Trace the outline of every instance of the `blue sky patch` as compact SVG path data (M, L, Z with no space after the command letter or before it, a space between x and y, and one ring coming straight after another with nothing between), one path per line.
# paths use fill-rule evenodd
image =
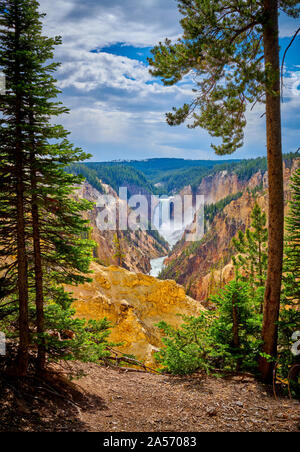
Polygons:
M147 64L147 58L151 56L151 47L136 47L129 45L119 42L121 43L116 43L109 46L98 49L92 50L92 52L97 53L98 51L114 55L123 56L132 59L140 61Z
M285 64L289 71L290 70L296 70L298 65L298 69L299 71L300 61L300 36L298 35L291 46L288 50L285 59ZM280 60L282 61L283 56L285 51L291 40L291 39L292 38L289 37L285 38L281 38L279 43L281 48L280 53Z

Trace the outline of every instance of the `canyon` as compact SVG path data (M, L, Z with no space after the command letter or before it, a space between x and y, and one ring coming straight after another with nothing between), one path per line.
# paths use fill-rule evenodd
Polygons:
M161 333L156 324L163 320L174 326L178 326L183 321L179 315L193 316L210 306L207 301L212 280L223 285L235 277L231 259L233 254L232 239L239 230L243 231L250 225L250 215L256 201L265 212L268 204L267 191L267 172L259 170L247 179L240 178L233 172L223 170L203 178L198 187L185 186L180 192L181 196L195 193L204 195L207 205L214 204L231 195L240 194L215 215L204 236L199 241L189 242L185 240L185 224L177 230L179 241L175 243L171 234L153 236L149 231L119 231L119 239L124 257L122 268L118 266L114 246L114 237L117 231L100 231L97 226L97 206L86 215L92 228L91 237L96 243L95 252L95 261L92 265L93 282L69 289L74 292L76 317L89 319L100 319L105 317L113 323L110 338L114 343L122 343L117 348L119 352L133 355L150 366L155 366L154 354L161 345ZM289 185L291 176L300 163L300 159L294 159L291 163L285 164L284 171L285 202L286 206L290 198ZM77 196L96 202L100 193L86 181L77 191ZM118 200L116 192L109 186L102 183L106 193Z
M145 231L141 230L135 231L129 229L126 231L118 230L118 238L123 256L123 266L129 270L148 274L151 269L151 259L155 259L168 254L169 250L168 244L161 238L151 235L151 231ZM91 237L95 242L94 258L101 264L106 266L119 264L116 255L116 249L114 241L116 233L116 230L99 230L97 223L97 215L100 209L95 205L92 210L87 213L84 217L89 221L91 228ZM76 197L83 198L96 204L101 194L99 191L86 181L78 189L76 193ZM106 195L111 195L117 202L119 200L117 193L108 185L102 183Z
M202 240L194 243L186 242L183 238L173 249L165 261L165 267L161 276L165 279L173 279L187 289L187 293L194 298L203 302L207 300L211 282L225 284L234 278L234 271L231 259L234 252L232 244L232 240L240 230L245 231L250 225L250 216L256 201L263 211L267 212L268 200L267 192L268 174L260 171L253 175L249 181L241 182L233 175L223 173L203 181L198 190L206 193L207 198L216 202L220 199L222 187L224 187L224 197L229 194L233 194L235 190L242 191L241 197L230 202L222 211L217 213ZM289 183L292 175L300 163L300 159L295 159L290 165L284 164L284 180L285 208L287 213L288 203L290 196Z

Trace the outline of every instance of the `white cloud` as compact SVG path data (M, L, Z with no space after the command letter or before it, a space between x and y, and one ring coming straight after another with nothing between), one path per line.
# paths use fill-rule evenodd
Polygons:
M192 87L188 80L179 85L166 87L154 80L150 74L148 69L142 62L125 57L102 52L96 53L72 50L68 54L68 60L58 69L59 85L60 89L70 88L74 88L85 93L95 90L111 88L129 92L135 92L141 98L151 95L171 94L174 96L192 96Z
M295 20L295 19L283 13L281 13L279 19L280 32L280 36L281 38L288 37L292 37L295 33L296 31L299 26L299 20Z
M45 23L47 33L62 35L65 48L75 48L89 50L118 42L125 42L132 45L144 47L153 45L167 36L174 39L180 32L177 9L175 0L101 0L56 0L40 0L40 9L48 14Z
M59 71L60 83L60 88L73 87L84 92L88 92L102 86L117 88L127 90L138 89L137 85L144 84L151 79L148 71L142 63L128 58L106 53L95 53L72 50L69 54L70 61L65 62Z
M148 69L142 62L125 57L106 53L103 47L120 42L137 47L151 47L167 36L174 39L181 33L176 0L40 0L40 10L48 14L44 21L46 34L50 36L62 35L63 45L58 47L55 53L56 60L63 62L58 72L59 87L63 90L63 102L72 109L70 115L63 117L63 123L72 133L71 137L74 142L95 153L95 159L138 158L153 156L178 156L190 158L215 158L210 148L211 139L204 130L187 130L185 126L170 128L164 120L164 113L171 110L172 105L179 106L192 98L191 84L186 78L182 84L171 87L165 87L150 76ZM236 157L256 155L265 153L265 118L260 118L264 106L257 106L254 111L247 113L248 125L246 131L246 143L243 149L236 153ZM288 94L283 105L284 126L284 136L287 147L292 148L297 130L291 129L286 125L295 118L299 119L299 98L296 87L298 74L287 74ZM283 15L281 19L281 36L292 36L296 22ZM92 53L91 50L101 48L101 53ZM290 93L294 90L294 96Z

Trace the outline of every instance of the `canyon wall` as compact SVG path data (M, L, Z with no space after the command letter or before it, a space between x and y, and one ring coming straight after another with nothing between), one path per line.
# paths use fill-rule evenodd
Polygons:
M93 263L92 268L94 273L92 282L76 287L69 287L77 300L73 305L76 311L76 316L80 318L93 319L101 319L105 317L112 322L114 326L109 340L116 342L123 342L122 346L117 348L122 352L135 355L138 359L144 361L149 365L153 365L154 361L153 354L161 345L161 333L155 325L160 321L164 320L173 326L177 326L183 321L177 314L195 315L204 309L199 303L186 295L184 288L172 281L161 281L147 275L134 273L115 266L106 267Z
M187 242L183 239L174 249L165 262L166 267L163 273L163 278L174 279L185 287L190 295L197 300L203 301L207 299L211 275L210 272L213 267L220 267L215 271L214 278L227 282L233 278L234 274L231 259L234 252L232 245L232 239L239 230L245 231L250 225L250 216L256 200L263 211L267 212L268 201L267 186L267 173L258 172L243 186L243 195L226 206L221 212L216 215L208 231L200 242ZM224 197L235 192L235 190L240 191L243 184L236 179L235 175L226 174L217 174L212 178L206 178L206 180L198 190L206 190L207 199L218 201L222 191L222 182L224 187ZM284 186L286 211L290 195L289 186L291 175L299 165L300 159L295 159L291 167L284 166ZM255 193L252 190L261 185L261 190ZM221 184L219 188L217 182Z
M124 256L124 267L130 270L139 272L150 273L150 260L167 254L169 250L165 243L152 236L149 231L135 231L130 230L119 232L119 237L121 249ZM99 209L95 206L92 211L85 213L85 218L89 220L92 230L91 238L97 243L94 254L98 262L106 266L118 264L118 259L115 257L116 251L114 243L114 238L116 234L115 230L100 231L96 223L96 220ZM77 196L95 203L101 194L93 187L89 183L85 182L77 189ZM114 190L109 186L102 183L107 195L111 195L118 202L118 197Z
M201 182L194 191L194 194L203 195L205 204L211 204L219 201L230 195L246 190L247 188L252 189L261 184L266 184L265 172L259 171L252 176L249 180L239 178L237 174L224 170L211 175L206 176L202 178ZM191 186L186 186L180 193L181 195L192 194L193 191Z

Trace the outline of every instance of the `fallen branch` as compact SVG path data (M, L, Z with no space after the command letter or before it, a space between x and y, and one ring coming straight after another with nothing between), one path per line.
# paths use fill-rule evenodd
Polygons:
M108 360L116 361L117 363L124 362L129 363L127 364L135 365L141 367L146 371L154 372L155 373L160 374L162 373L158 371L148 366L147 366L142 362L134 358L131 358L120 352L109 347L108 350L109 350L116 355L113 357L109 357L104 359L104 361ZM117 355L121 354L124 356L119 356Z
M111 364L112 363L107 363L108 367L125 373L133 372L142 373L149 373L145 370L137 369L127 367L123 367Z

